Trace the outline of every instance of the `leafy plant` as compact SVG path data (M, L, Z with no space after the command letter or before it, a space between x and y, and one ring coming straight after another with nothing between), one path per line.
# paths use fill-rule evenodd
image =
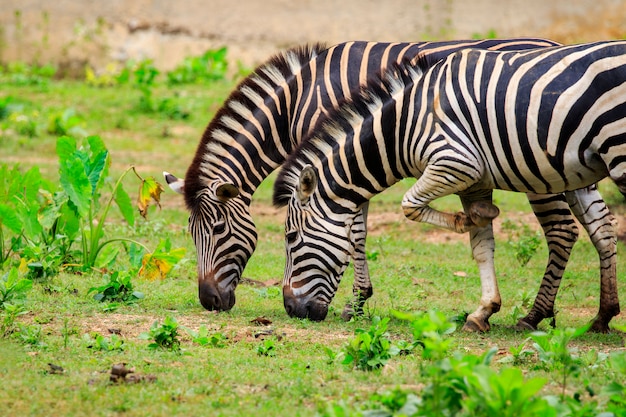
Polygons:
M116 271L110 274L104 274L105 281L108 279L104 285L97 287L93 287L88 290L88 293L95 292L94 297L95 301L108 302L119 302L127 304L133 303L144 298L144 294L138 291L134 291L132 281L132 275L130 271Z
M517 225L510 220L505 220L502 225L502 229L508 233L508 240L507 244L514 250L516 258L521 267L526 265L537 251L540 246L542 241L542 237L540 232L533 232L528 225L525 224Z
M141 260L141 266L138 272L139 275L149 279L165 278L172 269L183 257L185 253L185 248L180 248L172 249L170 240L168 239L162 239L153 252L144 254Z
M215 50L208 50L200 56L192 57L186 57L181 65L178 66L173 70L167 73L168 84L173 85L186 84L200 82L209 82L224 79L227 69L228 64L226 59L227 47L223 47Z
M66 108L63 112L50 114L48 121L47 132L53 135L60 136L66 136L66 135L78 137L83 137L87 136L87 133L83 127L84 123L84 119L77 114L74 108Z
M272 357L276 356L276 340L273 338L265 338L261 343L256 346L256 351L259 356L265 356Z
M79 220L79 224L82 247L80 265L82 269L95 268L98 256L105 246L115 242L126 241L142 246L142 244L131 239L121 237L109 239L105 239L103 230L111 205L115 202L119 208L124 218L131 226L135 223L134 212L131 201L122 184L122 180L130 171L134 172L141 182L141 194L143 199L146 187L149 191L148 194L158 202L158 197L162 188L154 179L143 180L133 167L128 168L118 179L113 188L109 197L104 200L104 205L100 201L107 176L110 163L108 151L99 137L95 136L87 137L85 146L78 148L75 139L65 136L58 139L57 144L57 153L59 157L59 163L60 183L69 200L74 211ZM140 200L145 204L145 200Z
M1 311L2 323L0 327L0 334L4 337L9 335L13 333L15 329L15 321L19 316L27 314L28 312L22 304L13 304L7 303L3 305L3 310Z
M140 334L140 338L146 340L152 340L154 341L147 346L151 349L161 349L175 351L180 351L180 343L178 331L179 325L176 319L171 316L167 316L161 326L156 320L151 327L149 332Z
M352 365L358 369L369 371L383 367L388 361L392 357L396 355L400 352L398 348L391 343L387 329L389 318L382 318L376 316L372 318L372 324L368 330L362 329L356 329L354 338L343 349L345 357L342 363L345 365Z
M587 332L589 325L576 329L571 328L563 329L553 329L549 332L533 332L530 336L534 342L533 345L538 353L539 358L548 369L557 370L560 368L561 374L562 398L565 397L568 376L578 373L580 365L580 359L576 354L576 349L568 347L571 341Z
M545 400L536 396L547 381L542 378L533 378L525 379L520 368L506 368L498 373L486 366L482 365L473 367L472 372L465 376L465 380L467 396L462 400L463 406L469 415L478 416L503 417L508 416L515 417L549 415L555 413L547 413L551 408Z
M114 334L109 337L106 337L96 332L92 334L83 334L83 340L86 344L88 348L96 350L105 351L124 351L124 342L118 335Z
M452 340L446 337L455 331L456 325L447 319L443 313L431 310L425 313L410 314L399 312L394 312L395 316L400 319L409 321L411 325L413 336L413 343L418 346L422 346L422 356L426 359L440 359L446 356L451 347Z
M226 346L225 342L227 339L225 335L221 333L217 333L209 334L209 331L205 325L201 325L197 332L191 329L184 327L185 331L191 336L193 342L198 344L202 346L209 346L217 348L222 348Z
M41 326L37 325L29 325L19 324L18 329L15 335L16 337L21 343L34 346L45 346L42 340L42 331Z
M12 268L0 278L0 310L4 310L8 304L15 305L22 305L25 303L27 294L32 288L32 281L25 278L20 278L17 268Z

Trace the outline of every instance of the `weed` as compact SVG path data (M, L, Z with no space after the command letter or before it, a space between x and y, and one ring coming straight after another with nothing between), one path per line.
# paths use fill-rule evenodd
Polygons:
M381 318L377 316L372 318L372 324L368 330L362 329L356 329L354 338L343 349L345 357L342 363L345 365L351 365L358 369L369 371L383 367L391 357L397 355L400 351L397 347L393 345L387 332L389 318Z
M140 338L144 340L152 340L153 342L148 345L148 348L153 349L161 349L179 352L180 350L180 343L178 331L179 325L176 319L171 316L167 316L161 326L156 320L151 327L149 332L140 334Z
M124 342L119 336L114 334L109 337L106 337L96 332L92 334L83 334L83 340L88 348L101 351L124 351Z
M10 304L13 305L23 305L26 301L26 297L28 293L32 288L32 281L25 278L20 278L17 268L12 268L0 278L0 310L5 310L6 306Z
M525 416L532 417L545 414L551 408L547 401L536 396L546 383L546 379L538 378L524 378L521 370L517 368L507 368L497 372L485 365L472 367L472 372L465 376L465 388L467 395L461 402L468 415L479 416L502 416L521 417Z
M531 339L526 339L520 344L509 347L509 352L511 355L505 357L498 361L500 363L512 363L515 365L519 365L523 363L535 353L533 350L526 348L526 344Z
M5 303L1 312L2 322L0 326L0 334L3 338L11 334L15 331L15 321L19 316L23 315L28 314L28 310L26 310L24 306L20 304L15 304Z
M259 356L265 356L272 357L276 356L276 340L273 338L265 338L261 343L256 346L256 351Z
M144 294L138 291L134 291L131 279L132 279L132 275L130 271L116 271L110 274L104 274L105 284L98 287L93 287L88 290L88 293L96 292L93 297L96 301L107 302L117 302L126 304L130 304L144 298Z
M83 118L72 108L66 108L63 112L50 114L48 119L47 132L52 135L59 136L87 137L87 133L83 126L85 122Z
M537 251L540 246L542 241L542 237L540 232L533 232L528 225L525 224L517 225L510 220L505 220L502 224L502 229L508 233L508 245L514 250L516 259L522 267L526 265Z
M17 332L15 334L16 337L21 343L38 347L42 347L46 345L42 340L42 331L41 326L37 325L29 325L19 324Z
M208 346L218 348L222 348L226 346L226 342L227 338L224 334L217 332L218 333L209 334L209 331L205 325L201 325L197 332L185 327L183 327L186 332L191 336L193 342L198 344L202 346Z
M227 62L226 58L227 48L223 47L216 50L209 50L197 57L186 57L181 65L178 66L173 70L167 73L168 84L173 85L187 84L201 82L209 82L224 79L227 68Z
M533 345L537 352L542 363L550 370L561 370L561 384L562 390L561 394L562 400L565 396L568 377L577 374L579 371L581 362L579 357L576 354L576 349L569 347L570 342L588 331L589 325L576 329L571 328L565 329L553 329L549 332L532 332L531 337L534 342Z

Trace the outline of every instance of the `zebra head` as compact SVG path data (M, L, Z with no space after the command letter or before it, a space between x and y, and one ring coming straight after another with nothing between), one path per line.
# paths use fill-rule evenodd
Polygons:
M228 311L235 305L235 290L244 269L256 246L257 236L255 225L246 204L239 196L239 189L232 184L215 181L209 185L201 188L192 199L187 198L187 204L190 211L189 222L189 229L195 244L197 253L199 298L202 306L208 310ZM184 181L170 174L164 173L167 182L174 191L181 193L189 192L185 189Z
M291 172L294 187L287 203L287 214L285 226L286 262L283 284L284 307L291 317L306 318L317 321L325 320L329 305L333 298L343 274L352 256L356 240L365 237L365 225L360 211L341 210L341 214L333 213L333 219L324 214L329 210L323 199L317 198L318 193L314 193L317 187L318 177L313 167L306 165L299 174Z

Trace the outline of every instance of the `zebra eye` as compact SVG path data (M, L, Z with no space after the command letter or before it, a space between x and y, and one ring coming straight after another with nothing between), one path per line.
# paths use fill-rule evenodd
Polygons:
M290 244L294 243L296 240L298 236L298 232L296 231L290 231L292 232L287 232L285 236L286 236L286 241Z
M224 233L226 227L226 223L225 221L221 221L214 224L213 231L215 234L219 234Z

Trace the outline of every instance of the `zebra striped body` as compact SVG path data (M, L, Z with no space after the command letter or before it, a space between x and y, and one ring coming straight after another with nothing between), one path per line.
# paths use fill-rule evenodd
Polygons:
M275 184L275 202L289 200L287 224L287 262L284 284L286 303L297 316L323 316L347 263L344 258L352 251L354 213L373 196L405 177L414 177L418 180L405 195L402 205L406 216L412 220L425 222L459 232L481 233L491 229L491 219L499 213L491 201L492 189L499 189L532 193L564 193L577 216L582 216L587 207L594 211L597 200L585 200L586 188L609 175L626 194L626 42L606 42L521 52L500 52L462 50L431 66L422 61L415 67L400 68L380 82L372 82L355 98L330 115L327 122L295 151L284 166ZM607 331L610 319L619 313L615 264L615 234L612 217L603 206L598 213L603 225L590 234L600 254L602 268L600 310L593 324L593 330ZM459 194L465 211L455 214L438 212L428 206L432 200L453 193ZM467 319L482 329L493 312L489 300L482 299L480 308ZM536 207L541 204L541 196L534 196Z

